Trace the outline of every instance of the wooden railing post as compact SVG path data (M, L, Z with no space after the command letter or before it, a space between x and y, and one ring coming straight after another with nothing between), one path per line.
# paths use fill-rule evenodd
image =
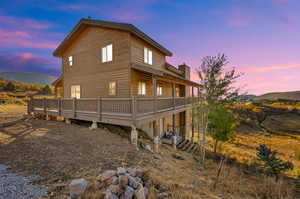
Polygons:
M48 113L47 112L47 99L45 98L43 98L43 104L44 114Z
M152 77L153 94L153 99L154 97L153 104L153 112L156 113L157 109L156 111L157 107L157 98L156 100L157 96L157 82L155 77L153 76Z
M134 95L132 98L132 106L131 104L132 112L132 117L133 123L135 123L137 111L137 103L136 98Z
M175 110L176 105L175 100L175 86L176 88L175 83L172 83L172 90L173 104L173 109Z
M27 106L27 113L28 115L32 113L33 111L33 97L31 96L30 95L29 100Z
M97 109L99 121L103 120L102 119L102 98L99 98L97 102Z
M57 101L58 105L57 103L58 109L58 116L61 116L61 111L62 113L61 108L61 98L57 98Z
M76 98L73 98L73 107L72 105L73 116L75 119L76 115Z

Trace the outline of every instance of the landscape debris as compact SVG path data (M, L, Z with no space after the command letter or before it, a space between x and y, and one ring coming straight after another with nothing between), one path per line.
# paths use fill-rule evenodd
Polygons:
M120 167L116 170L109 170L105 171L99 175L97 180L94 184L94 186L105 194L105 199L144 199L147 197L149 190L144 186L147 184L143 179L144 171L139 169L133 168L127 168Z
M40 198L44 196L47 196L47 188L43 186L37 185L33 185L32 182L39 179L41 178L37 175L25 177L17 173L13 173L8 171L9 167L5 165L0 165L0 199L35 199Z
M79 197L82 193L86 190L88 183L85 179L81 178L82 179L78 179L72 180L70 184L69 185L70 192L70 196L72 199L75 198Z
M179 160L186 160L181 156L176 154L172 154L172 157Z

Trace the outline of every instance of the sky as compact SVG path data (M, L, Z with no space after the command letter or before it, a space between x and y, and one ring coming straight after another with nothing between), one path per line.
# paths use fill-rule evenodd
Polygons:
M166 0L87 0L83 1L73 0L42 0L0 0L1 4L0 11L0 71L36 72L56 76L60 74L60 60L51 55L54 50L80 19L90 16L94 19L106 20L131 23L153 38L172 52L173 56L166 60L175 66L184 63L192 67L193 71L197 71L203 57L216 55L223 53L228 56L229 63L226 68L228 69L234 68L244 75L238 80L237 85L250 94L258 95L269 92L300 90L300 0ZM198 79L194 72L191 78Z

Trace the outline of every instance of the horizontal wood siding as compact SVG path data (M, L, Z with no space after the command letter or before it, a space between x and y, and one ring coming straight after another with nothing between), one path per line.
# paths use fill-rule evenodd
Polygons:
M64 97L70 97L70 85L81 85L81 98L102 97L130 97L130 76L129 72L130 54L130 39L129 34L123 31L113 30L96 27L87 28L77 37L63 54L62 63L63 67L64 87ZM113 61L104 63L102 61L101 49L105 46L113 43ZM108 96L108 87L109 81L117 81L117 96ZM68 56L73 56L73 66L68 65Z
M167 72L168 72L174 75L179 76L178 74L166 69L165 65L166 63L166 56L159 51L140 39L134 36L131 36L131 61L132 63L136 63L150 67L155 68L153 69L161 70ZM144 47L148 48L148 49L152 50L153 54L152 56L153 58L153 64L151 65L144 63Z

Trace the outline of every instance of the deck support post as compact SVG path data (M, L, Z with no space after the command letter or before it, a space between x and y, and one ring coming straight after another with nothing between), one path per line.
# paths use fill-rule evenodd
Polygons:
M193 142L196 140L194 138L195 134L194 119L194 106L193 108L194 104L194 87L192 87L192 112L191 110L192 114L191 112L192 122L192 136L191 141Z
M71 124L71 122L69 118L65 118L65 123L67 124Z
M46 115L46 120L49 121L50 119L50 117L47 113Z
M176 148L177 140L176 125L176 115L174 114L172 114L172 125L173 129L172 127L173 135L172 141L173 147L175 150Z
M158 122L156 121L157 120L153 121L154 136L153 140L154 144L154 147L153 148L155 153L158 153L159 152L160 140L158 125L157 126Z
M95 120L93 121L92 122L92 123L90 127L89 128L90 130L94 130L98 128L97 122Z
M137 126L132 125L131 128L131 139L130 137L131 141L131 144L135 146L137 150L138 148L138 133L136 127Z

